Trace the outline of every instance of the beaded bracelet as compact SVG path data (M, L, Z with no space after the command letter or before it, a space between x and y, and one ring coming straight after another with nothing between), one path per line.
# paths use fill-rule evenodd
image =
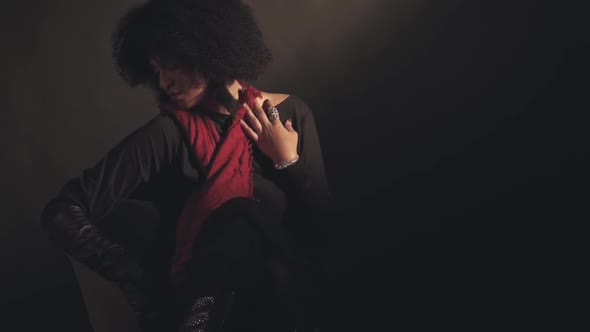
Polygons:
M299 160L299 155L298 155L293 159L279 164L275 164L274 167L274 168L278 170L283 169L289 166L290 166L295 163Z

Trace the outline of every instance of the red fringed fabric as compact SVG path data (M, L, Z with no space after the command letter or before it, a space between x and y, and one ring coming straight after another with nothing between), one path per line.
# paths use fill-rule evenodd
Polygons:
M261 96L260 91L250 86L242 84L243 88L239 95L239 108L233 116L229 127L224 135L220 136L212 120L200 111L162 108L162 112L171 112L181 125L190 141L192 150L200 167L204 172L205 180L201 188L197 188L188 198L179 218L176 229L176 247L171 269L171 285L178 285L184 278L184 267L191 257L193 243L208 216L225 202L233 198L244 197L253 198L252 161L252 150L251 143L243 131L238 120L243 118L246 111L242 104L247 103L250 108L254 108L255 98Z

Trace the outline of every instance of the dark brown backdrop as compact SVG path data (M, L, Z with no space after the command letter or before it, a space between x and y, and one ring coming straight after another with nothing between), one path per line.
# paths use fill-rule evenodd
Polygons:
M489 256L476 254L483 247L501 253L506 246L505 240L484 241L493 232L526 238L548 218L556 223L578 215L577 175L587 154L583 141L585 129L578 113L588 109L585 40L581 10L557 1L388 1L384 0L296 1L251 0L263 31L275 55L275 62L258 86L269 90L298 94L315 110L329 177L336 194L349 209L326 242L333 256L326 277L331 281L324 290L327 320L334 326L351 326L355 323L389 324L388 331L405 322L416 324L438 322L440 318L458 319L467 308L477 308L504 278L478 279L490 271L476 268L487 265ZM87 328L77 286L65 257L47 241L39 226L40 209L64 182L94 163L126 134L156 114L146 90L127 88L112 69L109 38L117 18L135 1L68 1L14 1L2 9L2 188L1 273L3 317L13 318L23 332L39 325L52 330L82 331Z

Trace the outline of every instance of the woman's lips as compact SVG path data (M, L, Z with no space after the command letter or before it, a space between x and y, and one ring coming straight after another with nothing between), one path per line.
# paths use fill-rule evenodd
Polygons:
M182 95L184 94L181 93L170 93L168 94L171 99L176 100L182 99Z

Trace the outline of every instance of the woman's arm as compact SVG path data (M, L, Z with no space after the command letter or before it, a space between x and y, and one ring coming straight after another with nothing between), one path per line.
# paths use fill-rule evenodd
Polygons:
M180 133L172 119L168 116L160 114L127 136L104 156L96 165L83 171L82 175L67 182L55 197L47 203L41 214L41 224L51 240L72 257L101 276L118 284L129 302L139 316L148 313L143 271L138 262L128 251L119 244L105 237L97 226L97 222L114 210L123 200L131 196L142 184L146 184L153 176L172 163L176 156L181 139Z
M338 204L331 191L326 174L323 155L318 132L316 125L314 114L304 102L298 99L293 121L293 127L298 133L298 144L297 149L300 159L295 163L283 169L273 171L276 177L278 185L285 191L288 201L289 216L292 220L289 227L301 240L312 242L320 242L328 230L328 220L333 218L338 210ZM299 120L295 117L300 114Z
M295 163L281 170L274 170L279 180L279 185L284 189L291 200L301 209L320 211L329 211L335 208L335 201L330 189L326 175L323 156L318 133L316 126L314 115L311 111L307 111L303 115L298 127L295 127L299 135L298 149L299 160Z

